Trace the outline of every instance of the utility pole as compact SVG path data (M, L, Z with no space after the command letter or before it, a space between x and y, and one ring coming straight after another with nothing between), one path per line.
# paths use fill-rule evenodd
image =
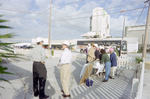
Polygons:
M125 22L125 17L124 20L123 25L122 38L120 50L120 57L121 55L121 50L124 38L124 34Z
M36 40L37 38L37 28L36 30ZM37 48L37 43L36 46Z
M50 39L51 27L51 12L52 6L51 8L52 4L52 0L50 0L50 8L49 21L49 33L48 44L48 48L50 51Z
M124 34L125 22L125 17L124 19L123 28L122 37L122 41L124 38Z
M142 34L142 49L144 45L144 34Z
M37 38L37 28L36 30L36 40Z
M142 57L143 58L145 59L146 58L146 54L147 44L149 29L150 21L150 0L147 0L146 3L149 3L149 7L148 12L146 25L145 32L144 45Z

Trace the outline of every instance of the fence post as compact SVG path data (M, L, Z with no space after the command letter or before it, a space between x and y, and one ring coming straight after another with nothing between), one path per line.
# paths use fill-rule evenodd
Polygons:
M142 71L141 70L140 83L140 94L139 99L142 99L143 86L144 77L145 65L145 59L143 58Z

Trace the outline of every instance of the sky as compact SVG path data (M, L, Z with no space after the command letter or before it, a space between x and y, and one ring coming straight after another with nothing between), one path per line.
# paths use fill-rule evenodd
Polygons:
M74 39L78 39L82 38L81 35L88 32L89 31L90 23L90 17L92 14L92 10L97 7L101 7L104 8L107 13L114 13L114 14L110 14L110 35L114 37L117 36L122 36L123 24L124 18L126 19L125 22L125 26L134 26L141 12L143 7L145 6L144 1L146 0L52 0L51 21L51 40L55 40ZM8 30L8 33L14 33L18 36L14 37L17 39L31 39L36 37L36 30L37 32L37 37L41 37L48 38L49 32L49 21L50 9L49 11L50 5L50 0L0 0L0 15L4 15L0 19L5 19L10 21L2 24L7 25L13 28ZM146 7L143 12L137 24L138 25L145 25L147 17L148 7ZM7 30L5 29L1 29L0 32L2 34L6 34ZM115 13L113 12L119 12L124 10L126 12L120 13ZM137 10L127 11L125 10L130 10L132 9L135 9Z

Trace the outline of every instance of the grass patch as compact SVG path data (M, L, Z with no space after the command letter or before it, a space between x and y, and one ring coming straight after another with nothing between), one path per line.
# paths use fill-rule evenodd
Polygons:
M145 69L149 69L150 71L150 62L145 62Z

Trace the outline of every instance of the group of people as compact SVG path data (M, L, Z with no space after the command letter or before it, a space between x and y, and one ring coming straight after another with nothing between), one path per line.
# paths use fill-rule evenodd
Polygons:
M45 86L47 75L47 71L45 65L45 63L46 57L44 48L42 47L44 42L43 41L41 38L37 38L37 47L32 49L28 54L27 57L33 61L33 88L34 96L37 97L39 96L39 99L46 99L50 96L45 95ZM100 64L105 64L105 80L102 82L107 82L109 78L115 79L114 78L114 74L116 69L117 63L117 59L115 54L113 48L109 48L110 58L106 52L106 51L107 50L102 47L98 48L98 44L93 44L91 47L90 43L87 49L87 63L91 62L94 60L100 61ZM59 61L58 65L60 68L60 78L62 86L62 90L59 90L63 93L62 96L65 97L70 97L69 85L69 81L71 70L71 62L72 56L71 52L68 48L70 44L68 41L64 41L62 44L62 49L64 50Z
M99 61L101 65L102 64L105 64L105 79L101 82L107 82L109 78L112 79L114 79L115 75L115 73L117 66L117 56L115 52L115 49L111 48L113 47L107 48L105 48L102 46L99 47L98 44L88 44L88 46L86 50L87 54L86 62L89 63L95 61Z
M31 60L33 61L33 88L34 96L37 97L39 96L39 99L46 99L50 97L46 95L45 94L45 86L47 75L47 71L45 66L45 62L46 58L45 51L43 47L43 41L40 37L38 38L37 39L37 45L38 45L37 47L32 49L28 54L27 57ZM65 97L70 97L69 88L69 81L71 70L71 60L72 56L71 52L68 48L70 43L68 41L64 41L62 44L62 49L64 50L59 61L58 65L60 68L60 78L62 86L62 90L59 90L63 93L62 96Z

